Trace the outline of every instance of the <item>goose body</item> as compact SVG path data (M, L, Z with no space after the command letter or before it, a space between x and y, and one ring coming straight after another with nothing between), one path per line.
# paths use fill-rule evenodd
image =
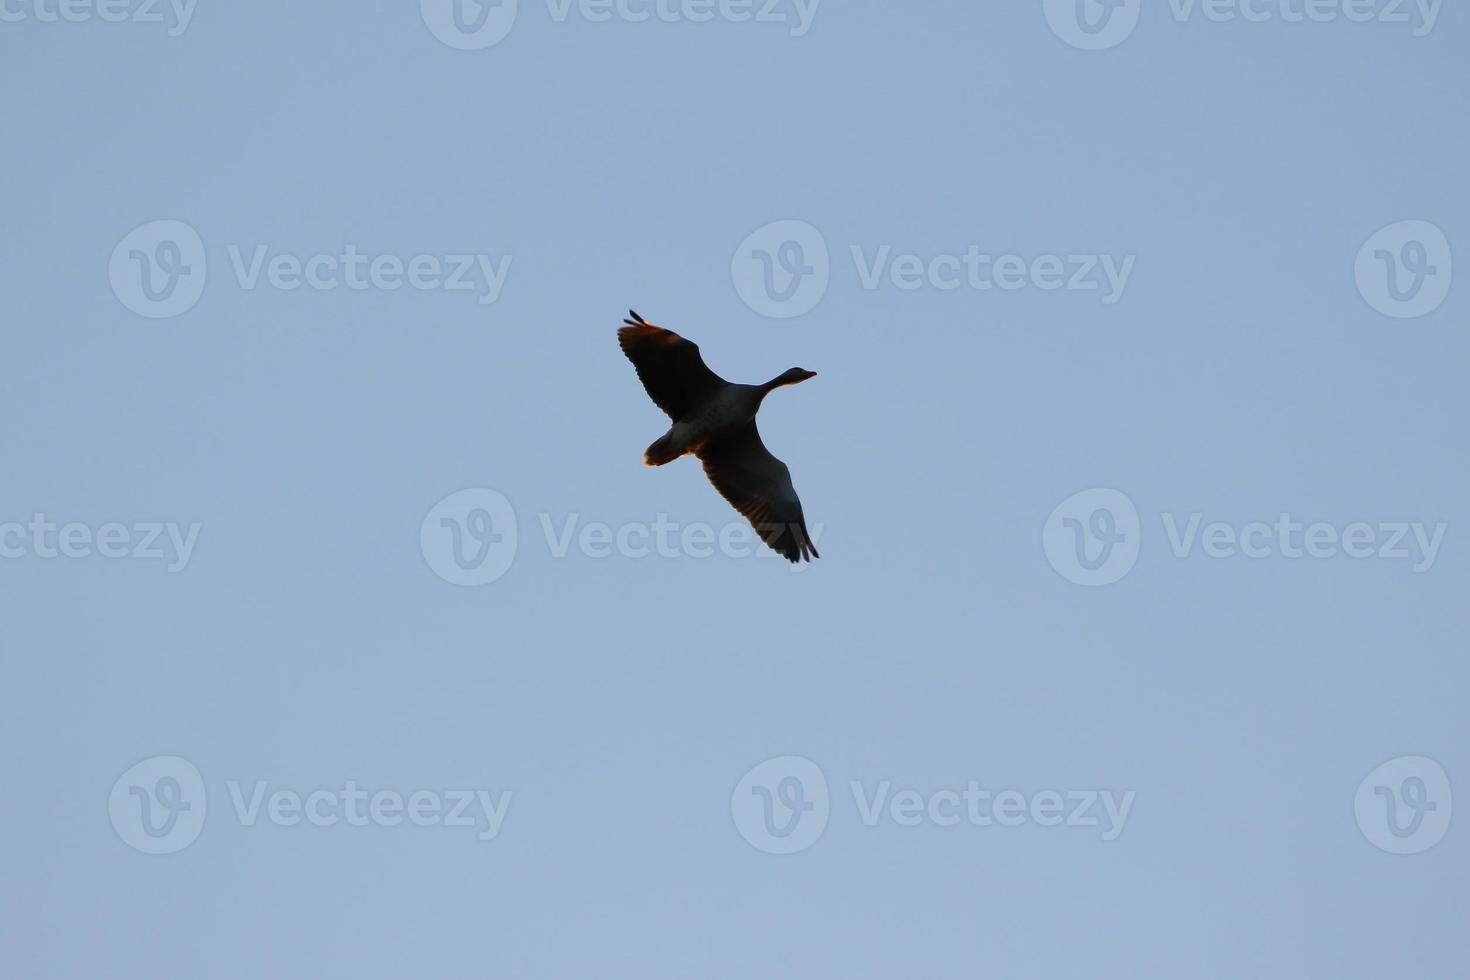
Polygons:
M705 366L697 346L678 334L646 322L633 310L618 334L621 349L632 362L650 398L673 420L670 430L646 449L644 460L648 466L661 466L691 453L699 458L711 483L752 525L771 548L793 562L820 557L811 541L788 468L763 445L754 420L765 397L776 388L798 384L816 373L795 367L763 385L731 384Z
M725 388L698 407L686 419L676 420L661 442L667 442L668 451L676 458L692 453L697 454L706 444L715 443L737 432L740 427L753 423L764 394L758 386L727 384ZM649 456L645 453L645 463L651 463Z

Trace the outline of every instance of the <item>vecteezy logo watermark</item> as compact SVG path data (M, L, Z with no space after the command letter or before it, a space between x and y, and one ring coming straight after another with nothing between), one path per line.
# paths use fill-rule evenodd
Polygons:
M963 789L943 788L927 793L907 788L893 794L891 781L883 780L869 788L856 779L849 784L863 826L876 827L886 819L898 827L917 827L927 822L940 827L954 827L965 821L975 827L1018 827L1030 822L1042 827L1101 828L1101 840L1112 841L1122 834L1137 793L1131 789L1118 794L1103 790L1041 791L1028 795L1016 790L983 790L978 780L968 780Z
M421 14L426 25L436 38L452 48L469 51L488 48L504 40L514 26L518 9L518 0L420 0Z
M497 794L481 789L418 790L407 794L388 788L369 793L351 779L340 785L303 792L288 788L272 788L268 780L254 780L248 785L233 779L225 783L233 814L240 827L256 827L263 817L271 826L331 828L343 824L353 827L422 827L473 828L477 840L490 841L499 835L513 795L508 789ZM196 840L204 828L207 806L205 785L199 770L189 761L176 756L156 756L134 765L118 778L109 797L109 815L116 834L128 845L149 855L178 852Z
M545 0L552 19L558 23L565 22L574 11L584 20L595 23L617 20L632 23L640 23L655 19L663 23L706 23L718 20L727 23L790 24L790 37L802 37L809 31L821 0Z
M809 759L798 756L783 756L768 760L752 768L738 783L731 795L731 814L737 831L752 847L769 854L793 854L809 848L823 835L829 818L830 802L827 782L820 768Z
M84 559L96 556L106 559L167 560L166 570L172 574L181 571L188 565L202 528L197 522L184 527L172 522L104 523L96 527L80 522L56 523L48 519L44 513L35 513L27 523L12 521L0 523L0 559Z
M398 291L406 286L416 291L477 292L480 306L496 303L504 286L513 257L508 254L497 257L484 253L422 253L405 257L390 253L366 253L350 242L337 251L301 255L273 250L263 243L246 248L232 242L225 247L237 286L247 292L264 286L287 293L306 287L315 291L352 290ZM148 318L169 318L186 312L198 302L204 290L207 265L206 247L197 231L176 219L150 222L133 230L115 247L109 265L109 276L115 296L130 310Z
M803 315L815 307L825 295L830 278L830 258L824 237L813 225L797 219L786 219L769 223L751 233L737 248L731 262L732 281L738 294L751 310L768 318L783 319Z
M1043 0L1044 16L1055 34L1065 42L1079 49L1093 51L1115 47L1129 38L1137 27L1141 11L1141 0Z
M109 264L109 276L114 294L132 312L148 318L168 318L184 313L197 303L203 292L207 276L207 261L203 242L195 230L183 222L175 220L160 220L147 223L132 230L114 247Z
M1449 295L1453 279L1453 254L1447 237L1441 229L1428 221L1410 220L1392 224L1374 233L1359 250L1354 268L1357 287L1364 300L1378 312L1393 318L1408 319L1425 316L1437 310Z
M627 23L641 23L656 20L663 23L706 23L717 20L727 23L790 24L790 37L802 37L809 31L821 0L544 0L551 21L563 24L574 15L587 23L603 23L615 20ZM421 12L428 29L442 42L461 51L485 49L505 39L515 23L518 0L421 0Z
M1307 523L1295 520L1289 513L1281 513L1274 522L1254 521L1238 526L1219 520L1202 525L1203 515L1194 512L1181 524L1174 514L1166 512L1160 515L1173 556L1183 559L1190 557L1198 540L1204 555L1214 559L1246 558L1331 559L1340 555L1353 559L1408 560L1414 573L1421 574L1432 568L1449 525L1441 521L1431 528L1420 522L1352 522L1340 527L1328 522Z
M203 828L207 804L203 779L198 769L187 760L176 756L156 756L137 763L122 774L113 785L108 802L109 815L114 830L123 842L144 853L156 855L174 853L186 847L198 837Z
M1168 0L1168 10L1176 23L1186 23L1201 17L1209 23L1224 24L1239 22L1262 24L1275 21L1288 24L1312 23L1327 24L1343 20L1354 23L1409 24L1414 38L1426 37L1436 27L1443 0ZM1143 0L1043 0L1044 15L1053 32L1066 43L1083 50L1095 51L1116 47L1128 39L1137 28Z
M501 578L514 562L518 545L518 529L515 511L507 498L497 491L486 488L471 488L451 494L432 508L422 522L420 532L420 547L426 562L439 577L452 584L469 587L487 585Z
M1075 790L1064 792L1047 789L1028 794L1015 790L984 789L978 780L925 792L895 787L889 779L869 784L854 778L848 784L860 825L870 829L884 824L907 829L927 824L945 828L967 823L973 827L1019 827L1029 822L1041 827L1101 828L1101 840L1112 841L1121 835L1135 800L1136 791ZM731 812L737 831L752 847L769 854L793 854L810 848L826 832L832 809L826 776L814 762L802 756L781 756L756 765L739 781L731 795Z
M320 292L339 289L395 291L407 286L417 291L476 292L479 305L489 305L499 300L513 257L507 254L497 258L485 253L416 254L405 258L392 253L369 254L361 252L350 242L339 252L303 256L287 253L270 254L266 245L254 245L247 261L239 245L226 246L238 284L242 290L254 290L262 280L273 289L289 292L305 286Z
M1390 760L1377 767L1362 780L1355 795L1354 808L1360 830L1373 845L1392 854L1405 855L1421 853L1435 846L1447 833L1451 820L1452 794L1448 776L1436 761L1422 756L1406 756Z
M189 27L198 0L0 0L0 23L18 23L30 20L42 23L84 23L95 19L109 23L152 23L165 24L168 37L178 37Z
M254 827L262 815L275 827L295 827L304 823L322 829L344 824L354 827L397 827L406 823L418 827L476 828L476 839L489 842L499 835L513 795L509 789L496 794L482 789L419 790L406 794L388 788L368 793L354 780L346 780L340 788L318 789L303 793L287 788L271 790L267 780L254 780L247 795L240 782L231 780L226 783L236 818L243 827Z
M718 526L703 522L677 523L661 512L653 521L623 521L616 524L586 519L575 511L558 517L544 511L536 516L549 557L560 560L574 554L596 561L617 556L626 559L706 559L719 555L726 558L787 561L763 543L755 529L741 517ZM516 512L504 494L484 487L456 492L434 506L420 526L420 547L426 562L435 573L453 585L485 586L504 576L514 562L520 543ZM811 543L820 545L826 525L815 523L808 527ZM811 566L799 562L788 566L793 574L803 573Z
M717 527L704 522L676 523L665 513L659 513L654 521L625 521L615 525L599 521L583 521L579 513L571 513L558 520L545 512L538 516L549 553L555 558L566 558L575 543L578 554L591 559L605 559L614 555L636 560L652 557L706 559L718 554L733 559L751 558L786 561L784 557L766 547L753 527L739 517ZM814 523L808 527L810 543L820 545L825 528L824 524ZM812 566L800 562L789 565L793 574L803 573Z
M1258 24L1277 20L1290 24L1310 23L1326 24L1344 20L1354 23L1412 24L1413 37L1424 37L1432 31L1437 22L1443 0L1168 0L1174 20L1181 23L1191 20L1197 12L1212 23L1229 23L1237 21Z
M1015 254L993 254L970 244L963 253L940 253L926 256L913 253L894 253L889 245L878 246L869 256L860 244L849 247L863 290L874 291L889 285L903 292L929 288L950 292L963 288L981 292L992 290L1013 291L1034 288L1043 291L1101 292L1101 304L1109 306L1120 302L1136 263L1136 255L1042 254L1030 258Z
M1341 526L1326 521L1304 522L1283 511L1274 521L1252 521L1236 524L1223 521L1205 522L1203 513L1193 512L1182 518L1169 511L1159 515L1171 555L1178 559L1189 559L1197 550L1210 559L1333 559L1337 557L1407 561L1413 574L1423 574L1433 567L1449 526L1443 521L1430 526L1422 522L1351 522ZM1136 565L1141 541L1141 521L1133 501L1118 490L1096 488L1073 495L1053 509L1043 528L1043 548L1050 564L1064 578L1078 585L1098 586L1116 583Z
M1138 561L1141 545L1141 524L1139 514L1131 499L1117 489L1095 488L1082 491L1066 499L1053 510L1043 528L1043 548L1052 567L1063 577L1075 584L1092 587L1112 584L1126 575Z
M867 292L890 288L906 293L926 288L949 292L965 288L977 292L1037 289L1042 291L1099 292L1103 306L1120 302L1133 272L1137 255L1047 253L1031 256L987 251L977 244L968 245L963 252L918 253L897 251L885 243L870 250L858 243L848 247L859 287ZM759 228L738 245L730 265L736 291L752 311L771 318L791 318L811 311L825 295L831 274L828 246L823 234L807 222L787 218Z

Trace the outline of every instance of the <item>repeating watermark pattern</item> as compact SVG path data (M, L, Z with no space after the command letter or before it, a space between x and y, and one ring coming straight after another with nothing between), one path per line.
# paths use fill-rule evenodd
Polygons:
M770 854L793 854L807 849L817 842L825 831L830 815L830 795L825 775L815 763L804 757L791 755L773 758L757 765L747 772L737 784L731 795L731 814L737 831L754 848Z
M364 790L355 780L302 792L291 788L273 787L269 781L257 779L247 783L231 779L225 782L231 813L240 827L252 828L264 821L274 827L330 828L340 826L393 828L403 826L472 829L477 840L490 842L500 834L513 794L509 789L495 793L482 789L420 789L405 794L393 789ZM179 852L196 840L204 828L207 805L205 783L199 770L188 760L175 756L156 756L132 766L116 780L109 798L109 817L116 833L128 845L149 855Z
M766 224L746 237L736 249L731 265L732 280L738 294L750 309L763 316L778 319L800 316L815 308L826 294L830 277L830 258L825 239L819 231L809 223L798 219L783 219Z
M1371 559L1407 562L1413 574L1430 572L1444 542L1449 524L1412 521L1331 523L1298 519L1283 511L1272 521L1207 521L1198 510L1183 516L1168 511L1158 514L1171 555L1178 559L1190 559L1196 552L1212 559L1290 560ZM1141 545L1141 523L1135 503L1119 490L1095 488L1072 495L1054 509L1043 528L1043 549L1054 570L1068 581L1085 586L1103 586L1119 581L1135 567Z
M300 255L284 252L272 253L266 245L254 245L247 259L241 246L232 243L226 247L238 285L244 290L253 290L262 282L274 289L289 292L306 286L319 292L339 289L394 291L407 287L417 291L473 292L481 306L496 303L504 286L513 257L508 254L496 256L486 253L418 253L405 257L392 253L365 253L349 242L339 251Z
M683 23L774 24L786 26L791 37L802 37L809 33L821 0L545 0L546 12L553 23L562 24L574 18L589 23L643 23L653 21L669 24ZM425 23L440 42L459 50L482 50L503 41L513 29L519 9L518 0L420 0L421 12Z
M864 828L933 826L947 828L966 824L974 828L1035 826L1097 829L1103 841L1115 841L1122 833L1136 798L1135 790L1043 790L1031 793L984 788L979 780L969 779L963 783L927 791L895 787L890 779L870 783L853 778L848 785L859 822ZM799 756L782 756L760 763L744 775L731 794L731 814L738 833L752 846L765 853L784 855L804 851L820 840L828 825L833 807L825 774L812 760Z
M236 286L244 292L264 287L288 293L307 288L316 291L397 291L406 287L415 291L474 292L480 305L491 305L500 298L514 256L456 252L401 255L390 252L370 253L349 242L338 250L302 254L273 250L269 245L228 243L225 249ZM143 224L124 237L114 249L109 265L109 276L115 296L131 311L149 318L170 318L189 311L201 298L207 277L208 259L205 244L196 230L183 222L170 219Z
M421 14L426 25L434 36L449 47L465 51L481 50L493 46L506 38L514 26L518 11L518 0L420 0Z
M187 30L193 18L198 0L0 0L0 23L20 23L29 21L47 24L67 23L76 24L98 21L108 23L162 24L168 37L179 37Z
M509 500L496 490L485 488L470 488L451 494L433 507L422 521L420 532L420 548L427 564L443 580L459 586L472 587L487 585L501 578L510 568L516 557L519 538L516 514Z
M76 560L94 558L163 561L168 573L177 573L187 568L203 526L197 522L185 526L172 522L106 522L95 526L82 522L56 523L38 511L27 522L9 521L0 524L0 559L15 560L62 558Z
M964 289L979 293L1033 289L1045 292L1098 292L1102 305L1112 306L1122 299L1138 259L1135 254L1045 253L1030 256L995 252L971 243L961 252L921 253L896 250L886 243L871 248L855 243L848 247L858 287L869 292L887 289L909 292L925 289L952 291ZM741 242L731 260L731 274L736 291L749 308L763 316L780 319L804 315L825 297L832 273L827 241L809 222L786 218L759 228Z
M380 789L370 793L349 778L339 787L315 789L304 793L288 788L272 788L267 780L253 780L247 792L240 782L232 780L225 783L236 819L244 827L255 827L263 816L269 824L279 827L309 826L323 829L337 826L394 828L399 826L463 828L474 829L477 840L493 841L500 833L512 799L512 790L502 790L498 794L482 789L420 789L405 794L393 789Z
M1439 308L1449 295L1453 280L1453 255L1447 235L1435 224L1422 220L1409 220L1391 224L1374 233L1361 247L1356 258L1354 270L1357 287L1364 300L1379 313L1398 319L1410 319L1426 316Z
M1351 522L1340 526L1329 522L1307 522L1294 519L1289 513L1280 513L1274 522L1254 521L1237 526L1221 520L1203 524L1203 516L1195 511L1182 522L1172 512L1160 514L1173 556L1180 559L1191 557L1198 542L1200 552L1212 559L1246 558L1251 559L1333 559L1340 555L1354 560L1375 559L1409 561L1412 572L1422 575L1433 567L1449 525L1438 522L1432 528L1422 522Z
M662 512L652 521L625 521L614 523L586 519L578 512L557 515L543 511L535 516L548 556L560 560L575 554L587 559L708 559L717 556L733 559L787 560L768 548L750 524L739 518L717 526L703 522L678 523ZM438 576L453 584L470 587L487 585L506 575L515 560L520 544L518 517L508 498L489 488L474 488L456 492L434 506L420 526L420 546L426 562ZM826 525L815 523L809 526L811 543L819 545ZM807 571L808 564L789 564L793 575Z
M124 843L146 854L159 855L177 852L191 844L202 832L207 810L207 800L202 774L190 761L176 756L155 756L135 764L117 778L109 795L108 806L110 820L115 832Z
M980 292L992 290L1015 291L1031 288L1043 291L1099 292L1102 305L1112 306L1122 299L1137 260L1136 255L1042 253L1031 257L1008 253L993 254L972 243L963 253L941 253L930 255L895 253L889 245L880 245L869 255L860 244L849 247L863 290L872 291L891 286L903 292L929 288L947 292L965 288Z
M786 562L785 558L767 547L750 524L741 519L734 519L718 526L699 521L682 524L671 520L666 513L659 513L653 522L626 521L615 524L598 521L585 521L577 512L558 517L543 512L538 518L549 553L555 558L565 558L573 549L584 558L601 559L617 556L635 560L657 557L663 559L708 559L717 555L732 559L760 559ZM811 544L819 545L826 525L815 523L809 526ZM807 571L810 565L792 562L790 569L794 575Z
M114 294L125 307L141 316L159 319L177 316L191 309L202 296L207 278L207 258L203 242L196 230L182 221L167 219L147 223L134 229L121 239L113 250L109 264L109 277Z
M1131 571L1138 559L1141 547L1141 521L1136 507L1126 494L1111 488L1092 488L1073 495L1056 507L1049 516L1043 528L1043 548L1053 568L1067 580L1079 585L1094 587L1115 583Z
M1395 855L1417 854L1428 850L1440 842L1448 832L1452 813L1452 791L1446 771L1436 761L1422 756L1405 756L1390 760L1378 766L1362 780L1355 795L1354 806L1358 826L1367 840L1380 849Z
M1043 9L1046 20L1055 34L1065 42L1079 49L1091 51L1104 50L1121 44L1131 36L1137 27L1141 12L1142 0L1044 0Z
M1390 25L1408 29L1414 38L1426 37L1436 27L1444 0L1168 0L1166 9L1177 24L1199 21L1215 24L1329 24L1341 22ZM1067 43L1082 50L1097 51L1117 47L1135 33L1143 7L1142 0L1042 0L1045 17L1054 34Z

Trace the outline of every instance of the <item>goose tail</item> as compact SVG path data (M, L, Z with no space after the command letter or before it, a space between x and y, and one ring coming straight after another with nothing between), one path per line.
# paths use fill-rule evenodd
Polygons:
M645 450L644 461L645 465L651 467L661 466L680 458L684 453L675 450L672 443L672 431L659 438Z

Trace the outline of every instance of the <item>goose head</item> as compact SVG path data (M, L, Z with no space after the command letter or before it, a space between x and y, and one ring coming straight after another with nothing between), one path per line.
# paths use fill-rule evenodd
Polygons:
M798 384L816 376L816 372L797 367L793 367L784 372L765 386L768 391L780 387Z

